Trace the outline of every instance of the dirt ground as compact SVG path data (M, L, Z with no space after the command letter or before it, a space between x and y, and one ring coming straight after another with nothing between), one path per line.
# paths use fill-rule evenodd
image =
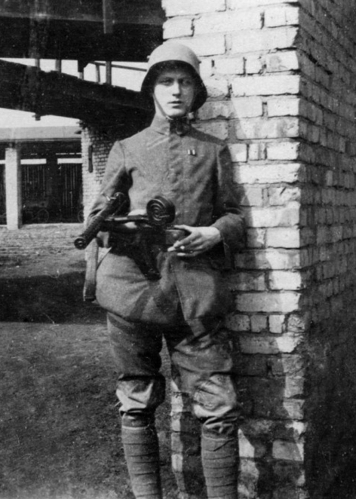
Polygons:
M49 248L29 258L0 259L0 499L132 499L120 439L120 425L115 394L115 370L106 333L105 315L99 306L82 302L82 291L85 267L82 253L74 249L62 252ZM174 478L170 469L169 416L169 393L166 402L159 409L157 416L161 453L161 467L165 499L178 498ZM355 499L354 469L346 470L326 497L332 499ZM193 486L196 498L206 497L197 480ZM169 377L169 364L167 356L163 351L163 371Z
M120 427L115 395L115 368L112 362L105 324L105 313L96 305L82 303L82 289L85 265L82 252L73 251L36 255L32 258L0 261L0 443L0 499L127 499L131 498L119 435ZM167 402L159 411L157 423L161 445L161 460L165 498L170 499L177 497L174 480L170 470L169 433L169 407ZM168 362L165 358L163 368L168 375Z

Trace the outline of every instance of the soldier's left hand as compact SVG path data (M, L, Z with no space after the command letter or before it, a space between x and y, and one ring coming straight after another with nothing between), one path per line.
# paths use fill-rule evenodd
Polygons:
M174 228L183 229L189 233L185 238L175 242L168 250L170 252L175 251L178 256L191 258L203 253L213 247L221 241L221 232L215 227L193 227L185 225L178 225Z

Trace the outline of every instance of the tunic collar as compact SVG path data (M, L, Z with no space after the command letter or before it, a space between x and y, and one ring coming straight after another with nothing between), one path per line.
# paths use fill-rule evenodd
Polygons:
M171 133L175 133L180 136L187 134L190 130L191 126L190 120L188 116L185 116L181 118L172 119L167 117L168 118L164 118L156 115L155 116L151 124L151 128L152 128L159 133L167 135Z

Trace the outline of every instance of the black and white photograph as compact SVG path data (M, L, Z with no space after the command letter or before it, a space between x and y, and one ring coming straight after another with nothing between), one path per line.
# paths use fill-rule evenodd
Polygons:
M356 0L0 0L0 499L356 499Z

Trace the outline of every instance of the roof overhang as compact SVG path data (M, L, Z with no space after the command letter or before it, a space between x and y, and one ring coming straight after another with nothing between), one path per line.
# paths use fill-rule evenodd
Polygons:
M49 142L57 142L80 141L81 128L78 126L66 126L56 127L52 126L50 127L38 127L0 128L0 143L11 143L16 142L16 143L44 141Z
M156 46L162 42L162 27L164 20L164 13L161 7L161 0L132 0L128 1L108 0L48 0L44 1L30 0L23 2L16 0L0 0L0 57L21 58L67 59L88 61L95 60L106 60L146 62L148 56Z
M32 112L39 116L52 115L78 119L86 124L98 127L125 127L128 134L132 123L133 130L137 130L137 122L148 123L150 107L149 103L137 92L120 87L116 87L105 83L101 84L82 80L76 77L54 71L46 72L34 67L0 60L0 107L17 110Z

